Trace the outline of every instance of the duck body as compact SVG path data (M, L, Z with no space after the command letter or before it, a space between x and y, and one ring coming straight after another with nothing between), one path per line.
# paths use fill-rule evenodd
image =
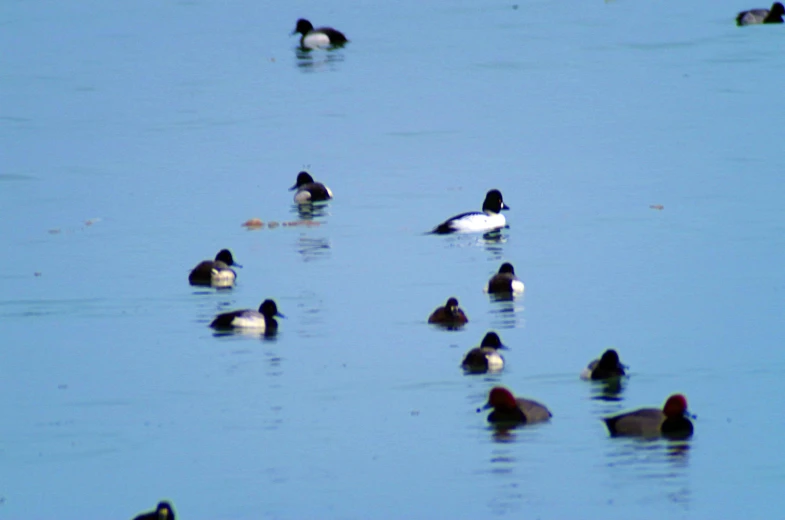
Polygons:
M469 321L465 313L460 307L456 298L452 297L447 300L445 305L437 308L428 318L428 323L438 325L452 329L461 327Z
M771 9L754 9L740 12L735 19L738 26L752 25L757 24L783 23L783 15L785 15L785 6L779 2L772 3Z
M235 329L250 330L267 335L272 335L277 332L278 324L275 318L276 316L283 317L278 311L277 307L274 301L268 299L263 302L258 311L247 309L241 310L237 310L217 315L209 326L217 330L231 330Z
M299 19L292 34L301 34L300 43L301 48L309 50L330 48L333 47L339 47L349 42L349 41L343 33L333 28L329 27L314 28L311 22L305 19Z
M490 391L488 403L484 408L493 408L487 419L490 423L515 425L532 424L549 421L552 416L551 412L542 404L533 400L522 398L515 398L511 392L505 388L501 387L495 387Z
M508 263L504 263L496 274L492 276L484 290L490 294L505 297L511 297L519 295L524 292L524 286L523 282L519 280L515 274L512 264Z
M495 189L488 192L484 201L482 211L467 212L454 216L435 227L432 231L433 234L474 233L480 232L484 233L501 229L506 227L506 218L499 212L510 209L503 201L502 196L500 191Z
M175 520L175 514L169 502L163 501L157 505L156 510L138 515L132 520Z
M222 249L216 256L214 260L206 260L199 263L189 274L189 284L196 286L210 286L220 288L230 287L234 285L236 278L236 273L230 266L243 267L234 261L232 254L228 249Z
M601 357L592 361L581 373L581 378L587 380L602 380L626 376L625 366L621 363L617 351L610 349L605 351Z
M293 201L297 204L307 204L315 202L327 201L333 198L333 193L328 187L321 183L315 181L309 173L303 171L298 174L295 185L290 188L290 191L296 190Z
M603 419L611 435L616 436L657 437L662 436L673 438L685 438L691 436L694 430L687 408L686 399L679 393L668 398L663 409L651 408L642 408L625 413L609 417Z
M498 352L499 349L506 349L507 347L501 343L499 336L494 332L488 332L482 341L480 347L471 349L465 356L462 362L462 367L466 372L476 374L490 372L497 372L502 370L504 365L504 359Z

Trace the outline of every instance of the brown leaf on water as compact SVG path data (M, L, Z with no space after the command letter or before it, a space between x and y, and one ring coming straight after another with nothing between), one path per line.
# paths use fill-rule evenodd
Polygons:
M659 210L663 210L664 208L664 206L660 204L656 204L654 205L650 205L649 207L650 209Z
M242 224L243 227L247 227L249 230L252 229L260 229L262 228L264 224L260 219L256 218L253 218L248 220Z

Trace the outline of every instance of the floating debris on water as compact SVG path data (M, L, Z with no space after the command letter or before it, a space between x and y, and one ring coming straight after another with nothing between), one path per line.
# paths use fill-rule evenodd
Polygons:
M663 210L665 206L658 204L655 205L650 205L649 207L650 209L659 210Z
M271 229L276 228L280 226L285 227L297 227L301 226L310 227L317 227L327 223L310 220L296 220L294 221L282 221L284 222L272 221L268 222L267 227ZM262 229L264 227L264 223L259 218L252 218L243 223L242 226L247 228L250 230Z
M246 227L250 229L261 229L264 225L264 224L260 219L256 218L252 218L243 223L242 226Z

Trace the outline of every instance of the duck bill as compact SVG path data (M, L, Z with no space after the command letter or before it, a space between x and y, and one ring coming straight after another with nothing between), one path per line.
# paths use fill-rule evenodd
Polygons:
M296 190L298 186L295 183L295 185L289 188L289 192L290 191Z
M235 267L240 268L244 267L242 265L237 263L233 263L232 266Z
M496 348L499 350L511 350L506 345L502 344L498 347Z
M282 318L286 318L286 316L279 312L276 312L275 316L278 317Z
M507 210L511 209L506 203L502 202L502 205L501 210Z

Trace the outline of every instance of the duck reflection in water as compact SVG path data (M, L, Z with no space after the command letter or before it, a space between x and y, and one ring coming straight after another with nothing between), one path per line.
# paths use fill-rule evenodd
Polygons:
M618 402L623 400L621 395L625 387L625 378L619 377L609 379L592 381L592 399L610 402Z
M485 409L493 408L491 412L486 419L499 430L508 430L520 426L535 424L549 421L553 414L542 404L534 400L523 398L517 398L506 388L497 386L490 391L487 404L483 407L477 409L478 414Z
M296 48L297 67L304 72L317 72L321 70L335 70L336 65L344 61L344 57L343 53L333 51L320 53L316 56L307 49Z
M296 245L298 253L302 255L305 262L312 261L328 257L330 253L331 246L329 240L326 238L314 238L301 235L298 239Z
M292 205L292 213L296 213L299 219L305 221L311 221L316 219L325 217L329 215L328 211L329 205L326 201L321 202L298 204Z

